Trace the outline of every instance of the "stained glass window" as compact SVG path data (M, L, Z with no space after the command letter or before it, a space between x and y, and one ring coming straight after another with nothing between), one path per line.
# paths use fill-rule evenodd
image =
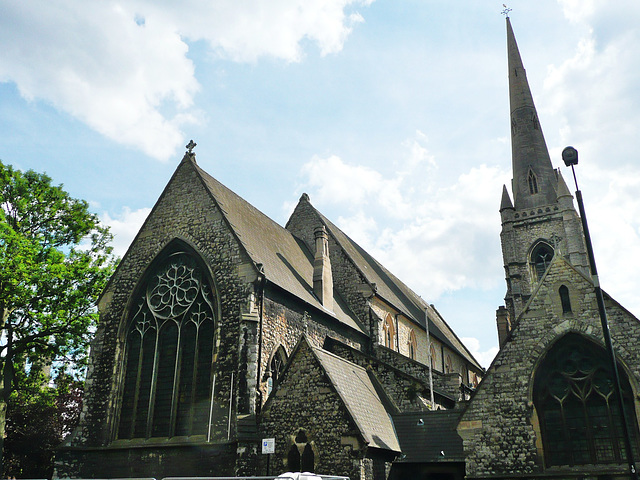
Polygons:
M625 458L621 417L616 396L612 371L609 365L610 361L605 350L594 343L576 334L568 334L549 351L537 372L534 387L534 401L538 414L543 443L546 466L564 465L623 463ZM623 374L621 378L624 402L630 429L634 438L634 447L637 451L638 428L629 381Z
M211 399L212 367L217 306L215 290L211 281L195 255L177 247L156 259L134 297L133 309L130 315L126 340L125 371L119 425L117 437L121 439L197 435L203 435L207 432Z

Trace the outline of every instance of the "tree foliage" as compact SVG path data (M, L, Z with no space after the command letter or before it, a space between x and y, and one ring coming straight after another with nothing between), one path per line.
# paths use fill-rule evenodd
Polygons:
M82 407L83 383L62 372L56 379L55 386L42 386L46 378L36 372L36 376L30 375L21 382L21 389L12 393L9 400L7 414L3 478L51 478L53 473L55 449L60 443L73 429L77 425ZM17 375L24 375L23 371Z
M107 228L101 226L98 217L89 211L87 202L73 198L60 186L52 185L51 177L30 170L24 173L0 162L0 443L2 438L4 408L12 391L20 389L20 377L15 370L32 365L61 365L72 363L76 366L85 358L90 338L97 320L96 301L116 265L109 244L111 236Z

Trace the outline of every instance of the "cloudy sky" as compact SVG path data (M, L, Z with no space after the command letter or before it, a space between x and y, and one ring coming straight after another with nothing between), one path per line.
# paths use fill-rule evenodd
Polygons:
M156 1L0 0L0 160L19 168L46 172L75 196L86 199L116 235L115 246L121 256L180 161L189 138L197 141L197 161L205 170L283 225L303 191L309 194L313 204L440 311L486 367L496 350L495 309L502 303L505 289L499 239L501 186L510 181L510 151L505 28L502 2L409 0L213 0ZM570 143L580 151L579 182L584 195L603 288L633 312L640 315L640 131L640 3L635 0L537 0L513 0L510 15L554 165L561 166L560 151Z

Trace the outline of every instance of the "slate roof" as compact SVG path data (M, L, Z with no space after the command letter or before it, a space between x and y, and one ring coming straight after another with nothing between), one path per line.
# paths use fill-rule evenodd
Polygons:
M314 354L321 364L342 400L363 437L369 446L393 451L400 452L400 447L391 418L365 369L342 358L319 348L311 347Z
M427 412L393 414L393 420L398 438L404 455L399 461L404 463L451 462L464 462L463 442L456 429L462 410L437 410Z
M194 167L201 177L205 186L212 196L253 262L263 265L265 275L268 280L313 306L335 317L341 322L362 333L366 333L339 295L334 295L334 311L325 310L313 292L313 256L304 243L252 205L219 182L193 162Z
M376 260L323 215L316 210L329 232L340 245L365 277L369 283L375 283L377 295L388 302L417 324L426 330L425 309L429 309L429 332L453 350L456 351L477 368L483 369L470 352L436 310Z

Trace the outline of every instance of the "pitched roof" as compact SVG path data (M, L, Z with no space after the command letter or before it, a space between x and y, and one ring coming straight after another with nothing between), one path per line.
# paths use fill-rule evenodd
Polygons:
M384 405L367 372L364 368L319 348L311 347L313 352L326 372L331 382L344 403L351 416L363 437L370 447L373 447L400 452L400 447L391 418Z
M394 275L323 215L312 206L324 223L328 231L351 259L370 284L375 284L377 295L392 305L417 324L426 330L425 310L429 310L429 333L437 338L450 348L458 353L479 369L483 369L470 352L436 310ZM304 199L300 201L308 201Z
M451 462L464 462L463 442L456 429L461 412L460 410L437 410L428 412L405 413L393 415L393 419L404 457L399 461L404 463Z
M327 311L313 293L313 257L304 243L252 205L219 182L193 162L192 164L202 179L204 185L220 208L222 213L249 256L254 263L263 265L265 277L271 282L318 309L336 317L339 321L362 333L366 333L345 303L337 294L334 298L334 311Z

